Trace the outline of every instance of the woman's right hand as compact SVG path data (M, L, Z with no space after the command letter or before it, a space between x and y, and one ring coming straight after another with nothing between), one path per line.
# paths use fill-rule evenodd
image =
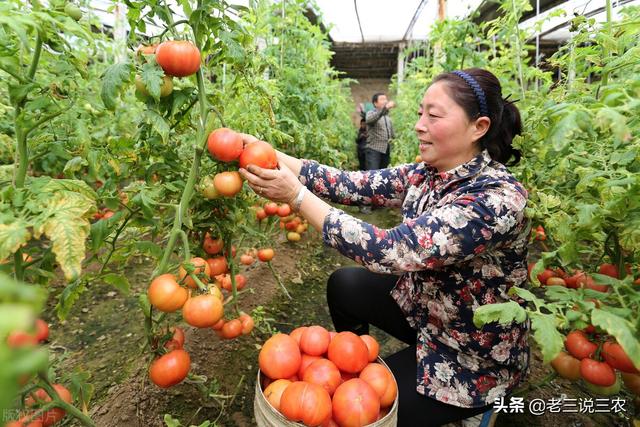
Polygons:
M250 144L256 142L260 140L254 136L250 134L240 133L243 143L243 147L245 147Z

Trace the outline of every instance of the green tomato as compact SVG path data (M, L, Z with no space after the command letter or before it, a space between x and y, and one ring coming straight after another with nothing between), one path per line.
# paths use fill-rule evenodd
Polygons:
M205 176L202 180L200 184L200 190L202 194L206 199L211 200L220 197L219 193L216 189L213 183L213 177L209 176Z
M610 386L599 386L591 383L587 381L583 380L583 384L585 385L585 388L595 395L609 396L614 395L619 393L621 389L621 385L620 376L616 374L616 380L614 384Z
M163 78L163 82L160 89L160 97L165 97L171 94L173 90L173 82L170 76L165 75ZM145 97L151 96L150 95L142 79L138 74L135 78L135 83L137 91L138 92Z
M71 3L67 3L64 8L64 12L70 17L76 21L78 21L82 18L83 14L80 8L77 6Z

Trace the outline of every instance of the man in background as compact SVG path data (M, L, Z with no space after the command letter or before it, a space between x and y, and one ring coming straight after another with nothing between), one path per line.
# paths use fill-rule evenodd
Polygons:
M389 101L384 93L375 93L372 98L372 102L375 109L366 113L367 137L367 142L365 146L365 165L367 170L382 169L388 167L390 159L390 142L395 136L391 119L388 114L389 110L395 107L395 101Z

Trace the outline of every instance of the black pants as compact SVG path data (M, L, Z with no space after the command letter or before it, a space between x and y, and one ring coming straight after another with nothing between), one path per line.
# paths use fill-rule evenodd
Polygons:
M387 168L389 164L390 160L390 152L389 147L386 153L382 153L378 151L369 148L365 148L365 162L366 170L374 170Z
M368 334L370 325L374 325L410 346L386 358L385 361L393 372L398 385L399 397L398 427L410 427L437 426L470 417L488 411L493 405L477 408L463 408L446 404L420 394L416 390L416 332L408 323L404 315L390 294L398 278L397 276L374 273L359 267L347 267L336 270L328 279L327 297L330 312L336 331L351 331L357 334Z
M359 170L366 170L365 149L363 144L358 144L357 147L357 154L359 166Z

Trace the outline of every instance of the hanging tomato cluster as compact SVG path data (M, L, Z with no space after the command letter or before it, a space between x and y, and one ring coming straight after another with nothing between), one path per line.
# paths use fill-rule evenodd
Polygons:
M330 332L322 326L315 325L296 329L288 335L280 333L273 336L265 342L259 354L259 367L263 376L261 384L266 400L289 420L301 422L308 426L325 426L356 427L368 425L384 417L389 411L397 396L397 386L393 375L385 365L376 362L380 346L375 339L368 335L359 336L351 332Z

